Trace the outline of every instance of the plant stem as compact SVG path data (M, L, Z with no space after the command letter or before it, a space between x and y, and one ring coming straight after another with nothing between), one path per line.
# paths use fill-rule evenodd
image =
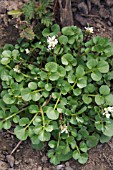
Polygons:
M26 130L31 124L37 116L40 111L38 111L34 116L29 123L24 129Z
M60 95L56 102L55 107L54 105L54 110L55 110L57 106L59 101L60 101L61 96L61 92L60 91Z
M77 82L77 79L76 79L72 87L73 90Z
M3 120L2 122L4 122L10 119L20 113L28 108L27 106L26 108L24 108L15 113L8 117Z
M57 146L58 148L60 141L60 135L61 133L58 134L58 139Z
M44 113L42 107L40 107L40 111L42 116L43 126L44 127L45 126L45 122Z

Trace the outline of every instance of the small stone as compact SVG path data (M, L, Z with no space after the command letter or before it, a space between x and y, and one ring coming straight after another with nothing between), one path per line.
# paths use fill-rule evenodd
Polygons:
M84 3L86 2L80 2L82 3L78 4L78 8L80 12L84 14L88 14L88 8L86 4Z
M0 162L0 170L7 170L8 168L8 166L5 162L1 161Z
M46 163L48 159L46 156L43 156L41 160L43 163Z
M57 170L62 170L60 169L64 168L64 165L60 164L62 165L57 165Z
M70 166L69 162L67 162L65 163L66 167L69 167Z
M66 167L65 170L74 170L74 169L70 167Z
M37 170L42 170L42 167L40 166L39 165Z
M11 155L7 155L6 157L7 161L12 169L13 165L14 167L14 161L15 161L13 156Z

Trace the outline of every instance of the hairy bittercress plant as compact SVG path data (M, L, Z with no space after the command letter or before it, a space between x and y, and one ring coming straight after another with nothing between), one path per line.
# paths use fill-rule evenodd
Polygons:
M66 161L72 157L80 163L83 164L87 162L88 158L88 150L100 143L108 142L113 135L113 95L111 89L112 89L113 71L113 60L111 56L113 55L113 45L110 43L108 38L102 38L98 36L92 38L86 42L80 29L75 26L65 27L60 30L59 26L56 24L50 28L46 28L43 30L41 35L38 35L34 42L26 42L19 40L19 44L15 45L15 47L11 45L5 45L3 49L1 49L0 64L0 77L1 81L0 88L0 129L10 129L13 122L14 132L17 138L23 141L29 137L34 148L42 149L43 143L47 141L47 143L50 148L48 154L51 163L58 164L62 161Z

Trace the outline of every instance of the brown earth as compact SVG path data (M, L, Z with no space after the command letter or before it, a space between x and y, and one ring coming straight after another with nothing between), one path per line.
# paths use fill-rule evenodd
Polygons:
M32 150L29 140L25 142L22 142L16 150L11 156L10 154L15 147L19 141L15 137L12 132L6 131L2 131L0 134L0 170L113 170L113 139L107 144L100 144L95 148L91 149L89 152L89 159L86 165L81 165L76 162L72 159L69 161L56 166L51 165L47 157L47 150L41 151ZM94 35L100 35L104 37L109 37L112 42L113 42L113 0L72 0L72 8L73 14L74 24L82 28L83 29L88 24L94 28ZM23 3L29 0L0 0L0 46L2 46L6 43L15 43L18 37L18 31L15 27L15 20L8 17L7 13L9 10L16 9L22 6Z

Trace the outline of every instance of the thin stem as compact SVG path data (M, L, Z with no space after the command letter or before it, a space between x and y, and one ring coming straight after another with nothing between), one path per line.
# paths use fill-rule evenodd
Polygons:
M72 88L73 90L77 82L77 80L75 80L74 84L73 84Z
M57 148L58 148L60 141L60 134L62 133L59 133L58 136Z
M56 102L55 107L54 105L54 110L55 110L57 106L59 101L60 101L61 96L61 92L60 91L60 95Z
M10 119L20 113L28 108L27 106L26 108L24 108L21 110L20 110L17 112L6 118L1 122L4 122Z
M34 116L29 123L24 129L26 130L32 123L37 116L40 111L38 111Z
M45 126L45 122L44 113L42 107L40 107L40 111L42 116L43 126L44 127Z

